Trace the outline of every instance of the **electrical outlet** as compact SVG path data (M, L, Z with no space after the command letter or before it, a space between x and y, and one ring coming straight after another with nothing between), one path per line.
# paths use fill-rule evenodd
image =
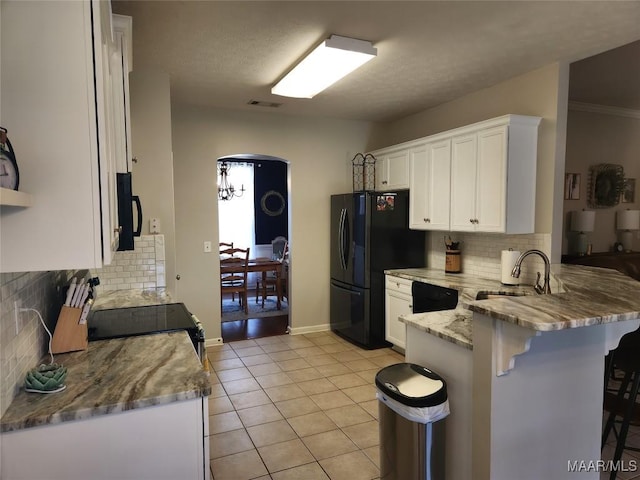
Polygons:
M204 244L204 253L211 253L212 251L212 242L210 241L205 241Z

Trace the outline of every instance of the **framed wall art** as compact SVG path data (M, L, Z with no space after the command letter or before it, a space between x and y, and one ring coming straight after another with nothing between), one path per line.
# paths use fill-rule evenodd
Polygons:
M631 178L626 178L624 182L622 194L622 203L635 203L635 179Z
M588 202L590 207L595 208L604 208L614 206L618 204L624 187L624 171L622 166L610 164L599 164L590 167L589 190L589 195Z
M580 200L580 193L581 175L577 173L565 173L565 181L564 200Z

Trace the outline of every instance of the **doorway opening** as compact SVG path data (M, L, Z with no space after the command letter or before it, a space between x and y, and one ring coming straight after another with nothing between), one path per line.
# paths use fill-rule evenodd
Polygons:
M289 270L291 258L290 223L289 164L282 158L252 154L240 154L218 158L218 227L220 243L233 244L234 248L249 249L249 264L246 285L246 307L237 294L224 293L221 300L221 334L224 342L234 341L286 334L290 323L289 307L290 301ZM282 238L286 239L286 248L282 248Z

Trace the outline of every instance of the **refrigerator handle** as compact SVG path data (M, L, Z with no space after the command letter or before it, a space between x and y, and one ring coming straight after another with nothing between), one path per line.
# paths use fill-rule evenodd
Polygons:
M344 253L344 222L346 213L346 209L342 208L340 214L338 233L338 244L340 263L342 268L346 270L346 265Z

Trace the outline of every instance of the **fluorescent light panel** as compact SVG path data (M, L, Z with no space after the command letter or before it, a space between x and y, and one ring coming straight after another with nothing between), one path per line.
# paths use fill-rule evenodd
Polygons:
M297 65L281 80L272 88L271 93L278 95L299 98L311 98L373 58L377 55L377 50L370 42L351 38L332 35L329 39L325 40Z

